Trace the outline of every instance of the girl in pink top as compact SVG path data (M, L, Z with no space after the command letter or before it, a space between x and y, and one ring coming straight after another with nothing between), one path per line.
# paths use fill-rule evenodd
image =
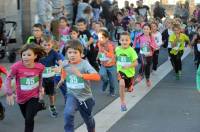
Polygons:
M140 44L140 55L139 55L141 59L141 66L139 72L139 74L136 80L138 82L140 82L142 79L144 74L145 74L146 82L147 86L149 87L151 86L150 75L150 70L152 62L152 59L153 53L157 47L156 42L155 44L155 40L151 34L151 28L149 24L144 24L143 29L143 34L139 35L134 41L133 47L135 48L137 42L138 43Z
M40 102L39 98L41 99L44 92L44 91L41 85L42 75L43 69L44 71L44 67L41 63L37 63L39 59L40 58L45 55L45 51L41 48L41 46L33 44L28 45L26 44L21 50L21 56L22 60L17 62L11 66L10 70L11 70L6 79L6 84L5 88L7 96L7 101L9 105L14 105L14 96L12 90L11 84L11 80L15 78L16 82L16 101L19 105L22 114L25 120L25 128L24 132L33 132L34 126L34 118L38 111L44 109L44 103Z
M59 36L60 40L59 38L60 42L60 53L64 53L63 52L66 53L63 51L65 44L66 46L67 40L68 42L71 38L70 37L70 28L68 24L67 19L65 17L61 17L59 20L59 30L58 28L59 32ZM62 54L64 55L66 54Z

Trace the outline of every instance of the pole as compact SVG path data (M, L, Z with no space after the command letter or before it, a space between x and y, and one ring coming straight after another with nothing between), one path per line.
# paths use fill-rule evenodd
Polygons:
M23 43L25 43L27 39L31 34L31 0L20 0L21 14L21 23L22 31L21 29L22 33L22 37Z

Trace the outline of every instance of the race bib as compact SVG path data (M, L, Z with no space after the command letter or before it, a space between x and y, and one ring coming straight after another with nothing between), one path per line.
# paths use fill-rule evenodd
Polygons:
M146 56L150 56L151 55L151 51L149 46L148 45L144 45L140 50L140 53Z
M107 61L111 59L109 58L104 54L106 53L100 53L98 56L99 60L102 61Z
M45 69L43 73L42 72L42 77L45 78L49 78L54 76L55 74L55 73L52 68L53 67L45 67Z
M27 91L37 88L39 85L39 77L37 76L33 77L23 78L20 79L20 84L21 90L26 91Z
M177 43L177 46L171 49L178 50L180 47L180 43Z
M120 56L118 57L117 58L117 63L121 66L129 66L131 63L131 61L129 57L125 56Z
M65 42L65 43L70 40L70 36L68 35L61 35L61 41Z
M75 89L81 89L85 88L84 80L81 78L73 74L69 74L66 79L66 84L68 88Z

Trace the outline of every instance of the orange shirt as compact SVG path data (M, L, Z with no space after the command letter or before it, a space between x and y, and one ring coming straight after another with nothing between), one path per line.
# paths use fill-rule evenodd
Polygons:
M99 49L98 57L99 56L101 55L99 54L104 54L106 58L107 58L109 59L105 61L101 61L101 58L100 60L101 64L105 66L106 67L108 67L116 65L116 61L114 51L115 51L115 47L113 43L110 41L108 41L104 44L100 44L98 41L97 45Z

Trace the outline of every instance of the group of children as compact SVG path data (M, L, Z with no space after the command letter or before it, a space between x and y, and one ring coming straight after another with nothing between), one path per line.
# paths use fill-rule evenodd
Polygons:
M89 81L101 81L101 89L103 94L109 86L109 96L114 97L117 89L119 89L120 99L120 107L121 111L127 111L127 105L125 99L125 91L131 92L134 91L134 81L139 82L145 77L147 87L151 87L151 81L150 76L151 72L156 72L158 64L159 52L161 46L168 48L169 57L176 74L176 79L179 80L181 76L182 67L181 58L184 52L185 45L194 45L197 52L197 66L200 62L199 56L200 48L200 27L197 28L198 33L192 37L192 44L190 44L190 40L188 36L184 34L183 29L179 20L166 19L162 31L158 29L160 24L155 20L150 21L149 23L129 22L127 30L119 33L117 44L111 40L110 32L106 29L100 21L92 22L92 28L89 30L86 20L81 18L78 20L76 25L71 27L69 26L65 17L61 17L58 29L58 36L52 36L51 32L46 30L45 33L41 24L34 24L32 31L33 35L28 38L27 43L21 48L21 60L12 65L9 73L5 82L5 86L8 104L13 105L14 103L14 97L11 86L11 81L14 77L16 80L16 100L20 107L21 112L25 120L25 132L33 132L34 126L34 118L38 111L45 109L46 107L43 101L44 92L49 96L49 108L52 117L57 117L58 113L55 106L55 88L60 88L63 95L65 103L64 114L64 128L66 132L70 131L74 131L74 114L78 109L83 118L89 132L95 132L95 123L92 112L95 102L92 93ZM140 66L138 75L136 77L136 66ZM119 85L120 82L124 82L124 86Z

